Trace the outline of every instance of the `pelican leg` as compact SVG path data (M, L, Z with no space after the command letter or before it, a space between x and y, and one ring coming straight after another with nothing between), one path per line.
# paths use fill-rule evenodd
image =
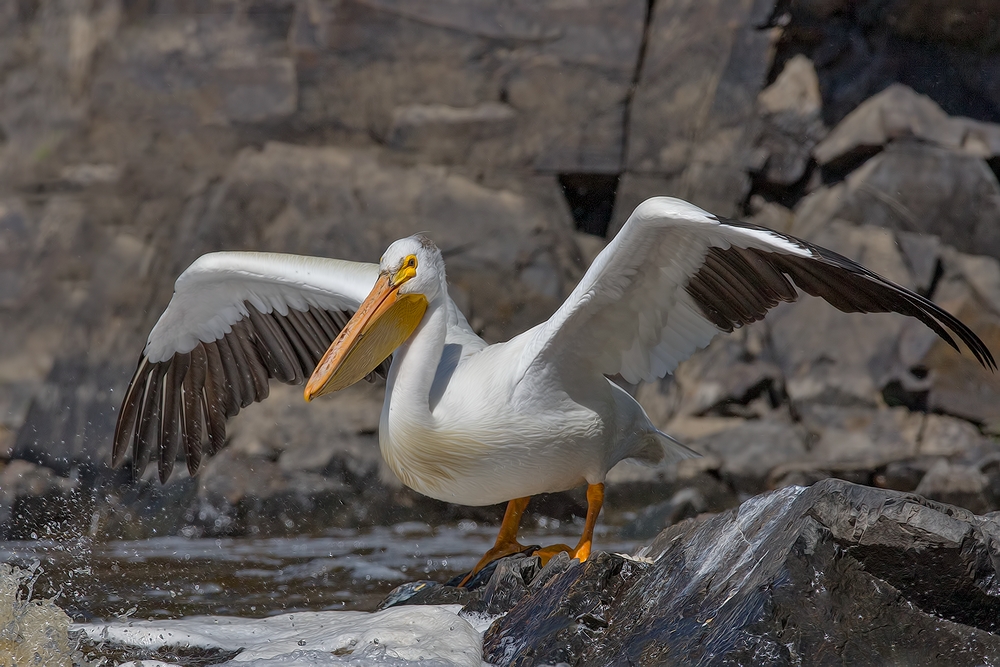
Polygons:
M459 587L465 586L472 578L476 574L490 563L500 558L523 551L526 547L516 541L522 515L527 507L530 497L526 497L509 500L505 513L495 544L480 560L464 579L460 582Z
M571 557L583 561L587 560L591 552L593 533L598 517L603 505L604 497L604 483L589 485L587 490L588 510L583 533L576 547L572 548L564 544L558 544L546 547L537 551L532 554L540 557L543 566L555 555L564 551L569 553Z

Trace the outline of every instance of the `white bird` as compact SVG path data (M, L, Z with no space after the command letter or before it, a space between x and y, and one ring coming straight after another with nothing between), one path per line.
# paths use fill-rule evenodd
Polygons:
M350 385L371 373L388 373L379 431L380 452L405 485L438 500L473 506L510 501L496 542L472 573L496 558L524 550L515 538L530 496L588 485L588 516L578 545L554 545L538 552L544 559L562 550L583 561L589 554L607 472L624 458L654 463L697 455L657 429L633 397L607 378L618 373L631 383L661 378L717 335L760 319L776 304L798 298L794 285L846 312L897 312L918 318L954 347L953 332L985 368L997 367L986 345L960 321L926 299L833 252L763 227L717 217L679 199L659 197L642 202L552 318L504 343L489 345L476 335L449 296L441 252L420 234L391 243L378 264L263 253L212 253L200 258L178 277L172 299L151 332L122 405L114 437L113 462L119 466L131 445L134 474L140 474L156 450L161 481L168 479L182 443L189 471L195 473L205 452L210 455L225 445L225 419L267 395L269 378L305 386L306 401Z

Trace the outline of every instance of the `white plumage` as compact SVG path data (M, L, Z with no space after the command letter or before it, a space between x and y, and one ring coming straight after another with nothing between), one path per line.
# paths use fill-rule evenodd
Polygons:
M517 549L516 526L529 496L588 484L591 505L584 537L576 548L556 546L586 559L608 469L627 457L652 462L695 455L655 428L635 399L605 377L617 374L632 382L660 379L718 334L759 319L775 304L798 297L792 283L846 311L896 311L919 318L955 347L948 329L962 340L985 367L996 367L988 349L967 327L933 303L832 252L767 229L717 217L678 199L657 197L640 205L552 318L504 343L488 345L475 334L448 295L441 252L420 235L392 243L379 265L261 253L217 253L200 258L177 279L174 296L150 336L122 408L115 436L114 461L119 464L131 447L137 473L156 450L162 480L168 476L182 444L192 474L203 456L224 445L226 417L266 395L269 378L299 384L309 377L307 399L347 385L371 371L386 372L384 360L392 353L379 437L383 458L405 484L433 498L472 506L511 501L497 544L478 565Z

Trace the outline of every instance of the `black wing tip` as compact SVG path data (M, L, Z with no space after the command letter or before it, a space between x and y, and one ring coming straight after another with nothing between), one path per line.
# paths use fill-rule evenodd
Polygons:
M813 244L793 236L755 224L719 216L711 216L721 224L768 232L792 242L811 253L814 261L834 266L891 290L902 305L907 305L921 315L917 317L928 326L943 340L958 352L963 352L954 337L948 333L948 329L963 342L980 365L991 372L996 372L998 368L995 358L985 343L981 338L959 319L928 299L877 274L858 263L830 249ZM913 316L913 311L901 313ZM796 276L792 273L792 279L798 283Z

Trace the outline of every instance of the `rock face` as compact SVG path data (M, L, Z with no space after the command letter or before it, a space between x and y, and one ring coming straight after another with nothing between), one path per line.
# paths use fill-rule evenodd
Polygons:
M660 664L724 665L731 664L986 665L1000 657L997 614L1000 609L996 547L1000 526L994 519L912 495L869 488L829 479L809 488L789 487L748 500L739 507L713 517L688 520L666 529L638 553L639 560L599 552L582 564L558 558L539 571L536 558L502 560L489 580L465 606L465 613L503 614L484 633L484 658L491 663L507 665L573 664L577 665ZM448 587L440 587L437 599L446 599ZM435 600L425 592L423 602Z
M383 387L374 384L309 406L283 385L234 420L228 450L193 480L181 474L164 487L107 468L118 403L147 334L170 296L173 279L200 254L219 249L253 249L374 260L389 241L427 230L446 252L452 294L484 338L497 342L548 317L607 241L621 226L635 205L650 195L679 195L720 214L742 217L825 245L933 298L967 322L994 351L1000 350L1000 249L996 228L1000 121L995 9L984 2L936 3L815 1L495 3L295 0L171 3L95 0L85 3L0 2L0 534L10 537L69 534L138 538L152 534L282 534L419 517L432 523L461 517L494 520L501 511L452 508L408 493L382 465L375 434ZM704 511L723 511L751 493L833 477L926 495L981 511L999 509L1000 381L914 323L896 317L846 315L808 298L776 310L767 320L717 340L661 382L633 389L657 425L707 455L672 470L623 465L611 473L604 519L638 536ZM583 505L570 493L538 506L567 519Z

